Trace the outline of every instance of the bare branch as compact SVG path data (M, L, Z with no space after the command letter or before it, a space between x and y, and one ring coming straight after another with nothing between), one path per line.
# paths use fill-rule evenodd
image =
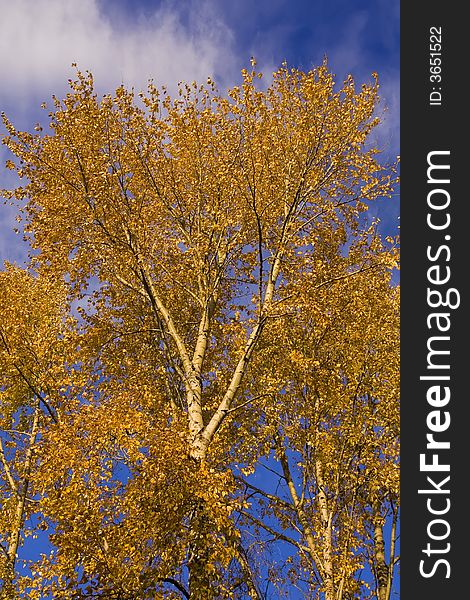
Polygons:
M6 459L4 447L2 438L0 436L0 456L1 462L3 466L7 480L12 491L16 494L18 493L18 486L14 480L7 460Z
M169 577L159 580L164 583L168 583L172 585L181 592L184 597L188 599L190 598L190 594L189 593L181 583L175 579L170 577Z

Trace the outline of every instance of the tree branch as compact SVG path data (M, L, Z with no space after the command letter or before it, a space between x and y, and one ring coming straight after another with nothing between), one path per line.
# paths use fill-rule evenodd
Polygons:
M6 476L7 480L12 491L16 494L18 493L18 487L12 476L12 474L7 461L6 458L3 443L3 441L0 436L0 457Z
M160 580L160 581L164 583L168 583L172 585L181 592L186 599L190 599L190 595L183 585L175 579L171 577L167 577Z
M310 549L307 547L289 537L284 534L277 531L262 521L258 519L249 513L245 511L239 511L247 518L273 536L277 540L281 540L286 542L298 549L300 549L310 554Z

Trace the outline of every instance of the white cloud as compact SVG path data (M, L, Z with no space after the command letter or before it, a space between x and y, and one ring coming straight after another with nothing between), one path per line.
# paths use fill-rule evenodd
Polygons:
M89 70L93 73L97 92L111 92L122 83L128 87L134 86L138 91L146 89L148 80L153 78L157 85L167 84L170 90L174 90L178 81L205 81L209 75L216 79L222 88L236 76L238 69L233 53L231 30L218 18L217 13L207 0L195 3L166 3L151 14L129 15L122 11L116 12L116 3L95 0L0 0L0 110L4 110L17 127L30 129L33 122L45 117L39 110L40 102L49 100L52 94L63 95L67 90L67 79L76 77L71 65L75 62L81 70ZM0 263L5 259L21 261L26 258L27 246L13 232L16 211L10 207L0 205ZM3 167L6 159L6 151L0 148L0 190L17 184ZM111 20L105 11L114 10Z
M222 68L230 70L234 63L231 52L231 34L229 29L218 20L215 12L206 9L199 3L198 10L190 8L184 22L177 10L177 4L164 5L149 17L129 20L126 28L124 15L112 21L101 10L97 0L0 0L0 82L0 102L10 104L12 100L35 96L45 100L53 93L64 91L66 79L73 73L70 65L75 61L82 70L88 69L93 72L98 89L108 92L121 83L145 90L148 78L154 78L156 82L169 84L182 80L205 80L208 75L214 76ZM113 3L102 3L106 10L110 10Z

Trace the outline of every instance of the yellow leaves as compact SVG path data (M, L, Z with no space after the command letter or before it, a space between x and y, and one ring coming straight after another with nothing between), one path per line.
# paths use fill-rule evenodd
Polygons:
M164 414L156 415L151 422L144 412L130 407L128 399L115 397L103 406L81 406L58 426L47 434L42 450L46 463L41 475L46 482L45 496L41 508L43 513L56 522L54 542L61 550L49 565L50 573L66 573L73 578L78 554L81 563L89 573L101 573L102 584L134 588L147 567L148 551L161 557L161 562L153 566L153 579L173 573L183 559L188 543L186 523L195 502L202 501L207 507L212 530L206 533L211 539L214 562L227 561L224 541L231 527L229 503L225 500L231 486L229 476L204 463L198 465L187 456L186 436L177 424L169 425ZM52 448L60 448L61 463L46 460ZM103 479L100 475L106 463L108 456L115 467ZM136 388L135 395L142 393Z
M62 283L53 278L35 276L22 269L7 264L4 270L0 272L0 364L1 370L0 381L2 386L3 404L3 418L10 418L19 407L34 404L33 396L42 396L50 402L58 398L54 394L47 396L44 392L48 385L52 390L56 384L58 388L65 375L64 365L57 363L57 357L62 356L64 351L65 311L65 289Z
M235 485L231 470L256 477L259 459L281 461L282 453L273 454L273 444L285 439L286 455L296 479L290 489L304 495L302 516L294 499L266 497L262 517L278 525L279 533L318 531L313 543L322 557L326 551L325 509L336 523L334 568L352 575L360 563L354 535L363 536L371 486L397 490L397 295L390 287L390 270L396 267L397 253L378 238L375 225L364 229L359 218L369 200L390 193L393 181L365 143L374 123L378 82L356 90L351 76L338 90L326 63L306 73L283 65L263 91L254 59L238 85L221 95L210 77L205 85L181 83L176 100L152 84L136 104L133 92L122 87L100 99L94 94L92 74L78 72L64 101L54 99L50 134L17 132L8 119L6 145L19 160L6 163L26 178L26 186L11 193L24 210L25 224L36 251L34 276L9 265L0 275L2 403L11 407L1 423L16 419L15 410L30 405L31 396L41 394L41 437L34 454L38 468L30 478L56 549L38 565L38 577L55 598L71 598L80 581L96 593L148 598L144 581L151 581L155 599L155 581L185 573L196 547L205 555L206 580L221 580L219 597L231 597L230 584L247 575L239 545L244 540L236 512L255 510ZM292 578L316 563L303 556L292 561ZM319 498L326 488L329 494L322 506Z

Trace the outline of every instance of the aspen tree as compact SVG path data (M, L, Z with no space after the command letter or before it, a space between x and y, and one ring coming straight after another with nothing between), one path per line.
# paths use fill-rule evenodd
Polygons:
M10 583L29 597L134 599L187 598L194 600L261 598L275 567L259 549L265 533L294 549L288 578L309 597L343 600L364 592L359 573L369 557L381 589L390 589L394 558L382 551L386 514L397 502L397 290L389 279L398 262L395 240L382 240L366 212L371 201L392 195L394 171L380 164L377 150L367 140L377 121L378 78L357 88L351 76L338 86L326 64L307 72L281 66L265 87L254 64L225 95L209 79L205 85L181 83L176 97L150 83L147 92L137 95L123 87L99 99L90 73L78 72L65 99L54 98L49 111L49 129L21 133L5 116L5 143L15 157L7 163L25 183L5 195L17 203L31 249L32 286L60 286L66 293L52 290L24 313L46 325L41 312L50 301L62 315L53 343L46 335L40 353L58 345L62 349L34 371L45 386L32 391L26 452L21 459L36 492L38 525L48 533L52 551L32 566L32 577L11 576ZM278 463L283 493L266 493L249 478L266 456ZM4 451L3 489L8 488L8 463L15 457ZM34 447L34 468L27 467L27 447ZM58 399L50 408L42 393Z

